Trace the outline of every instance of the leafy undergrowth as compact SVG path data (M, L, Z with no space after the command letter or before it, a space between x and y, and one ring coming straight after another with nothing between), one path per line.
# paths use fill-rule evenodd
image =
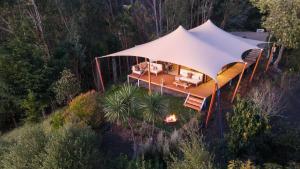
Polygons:
M177 97L169 95L162 95L163 99L164 100L167 107L167 114L159 115L155 115L157 116L155 121L154 124L156 128L161 129L165 131L170 133L176 129L180 129L181 128L186 124L193 118L196 118L200 120L202 118L199 113L194 110L187 108L183 106L184 100L185 99L181 97ZM134 127L140 127L141 123L143 123L143 114L138 111L132 115L136 122ZM148 95L148 90L141 88L137 88L135 94L137 98L141 99L147 95ZM108 96L118 91L122 87L119 85L117 85L110 88L105 92L104 96ZM177 122L168 124L164 122L165 117L168 115L172 115L174 113L177 119ZM125 125L124 127L129 127Z

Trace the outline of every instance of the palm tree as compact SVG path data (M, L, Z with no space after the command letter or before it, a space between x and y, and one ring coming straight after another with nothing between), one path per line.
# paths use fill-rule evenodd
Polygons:
M134 157L136 155L136 151L137 149L135 137L131 119L134 112L135 112L136 106L136 98L135 94L136 90L136 87L131 85L123 85L119 90L109 95L105 98L104 108L105 116L106 117L108 121L115 123L115 122L119 124L128 124L130 128L131 132L131 135L133 142Z
M159 94L157 93L153 93L155 94L145 95L145 96L141 103L140 102L139 109L142 111L144 120L152 123L152 137L154 133L154 125L155 119L156 121L159 116L159 118L163 117L161 116L167 113L168 109L168 107L166 103L164 98Z

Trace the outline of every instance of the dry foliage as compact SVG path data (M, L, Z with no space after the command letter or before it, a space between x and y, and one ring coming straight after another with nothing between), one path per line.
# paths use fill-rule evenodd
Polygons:
M285 108L286 107L284 98L285 94L285 92L283 91L278 87L273 84L269 81L265 81L258 86L254 88L250 91L248 95L249 99L253 101L257 107L258 106L261 110L264 115L271 116L276 116L280 115Z

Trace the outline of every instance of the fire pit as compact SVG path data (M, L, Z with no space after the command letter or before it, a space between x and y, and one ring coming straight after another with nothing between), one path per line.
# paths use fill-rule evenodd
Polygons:
M175 114L171 114L173 115L169 115L165 117L164 122L168 124L172 124L177 122L178 120Z

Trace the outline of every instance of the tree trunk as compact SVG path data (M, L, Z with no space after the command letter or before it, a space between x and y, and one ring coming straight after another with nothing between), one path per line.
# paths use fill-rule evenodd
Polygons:
M190 19L190 28L194 27L193 26L193 12L194 4L194 0L192 0L191 3L190 16L191 14Z
M114 58L116 57L112 58L112 62L113 72L113 79L114 83L117 83L117 76L118 78L117 71L117 67L116 58Z
M15 113L11 113L11 117L15 128L19 127L18 126L17 122L15 118Z
M122 77L122 71L123 73L122 69L123 69L122 63L122 59L119 55L118 60L118 66L119 72L119 76Z
M224 29L227 22L228 16L229 16L228 11L225 11L223 19L220 26L223 30Z
M279 70L278 65L280 61L282 58L283 52L285 48L284 45L281 45L280 52L279 50L278 56L273 65L273 67L277 70Z
M43 28L42 21L41 17L42 18L38 10L37 6L35 2L35 0L31 0L32 5L33 5L34 12L30 13L30 9L29 12L30 16L32 19L32 20L36 26L37 30L39 34L38 38L39 37L40 38L42 45L43 43L44 51L46 56L44 57L44 61L47 62L49 60L50 56L50 52L47 44L45 38Z
M162 32L162 28L163 30L162 25L162 20L163 16L162 9L162 0L159 0L159 33L161 36Z
M213 8L214 0L211 0L210 3L209 9L208 10L207 19L210 19L213 11Z
M43 108L42 111L42 115L44 119L46 119L46 115L45 108Z
M153 2L152 6L153 4L153 9L155 21L156 31L156 36L159 37L159 31L158 24L158 20L156 6L156 0L152 0Z

